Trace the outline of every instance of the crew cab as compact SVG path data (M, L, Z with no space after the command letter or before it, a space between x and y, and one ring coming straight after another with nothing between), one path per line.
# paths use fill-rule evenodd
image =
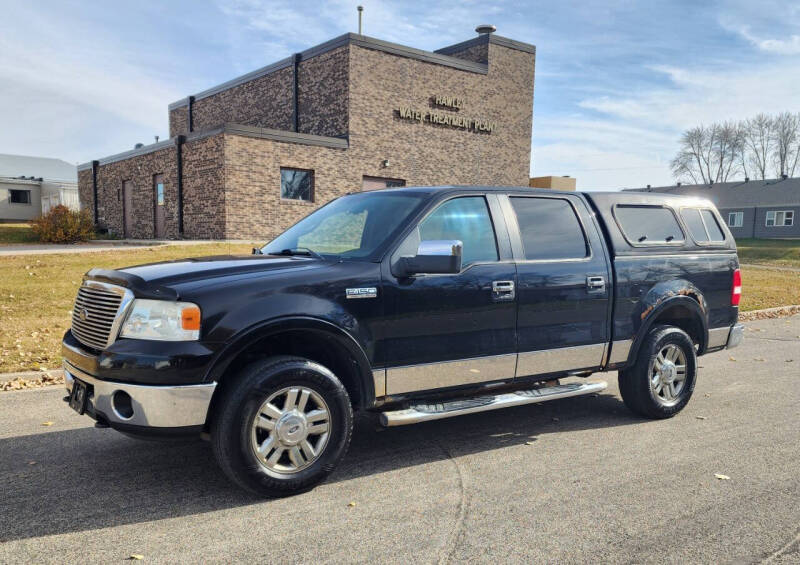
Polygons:
M348 194L321 207L250 255L203 257L87 273L77 294L71 327L62 340L69 406L97 423L136 436L164 437L192 435L209 439L220 466L240 486L266 496L283 495L310 489L332 472L349 447L355 410L372 413L385 426L403 425L603 391L607 383L570 378L617 370L622 399L631 410L646 418L670 418L686 406L696 384L699 355L736 346L742 338L742 326L737 323L741 284L735 241L708 200L651 193L570 193L526 188L449 186L392 189Z

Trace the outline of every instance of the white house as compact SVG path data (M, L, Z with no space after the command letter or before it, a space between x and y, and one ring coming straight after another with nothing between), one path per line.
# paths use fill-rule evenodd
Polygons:
M75 210L79 209L76 166L59 159L4 154L0 154L0 221L26 221L34 219L45 213L58 204L63 204Z

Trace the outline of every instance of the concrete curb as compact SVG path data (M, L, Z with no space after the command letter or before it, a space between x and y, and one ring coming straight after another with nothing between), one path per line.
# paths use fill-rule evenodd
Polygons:
M0 373L0 383L11 381L18 378L25 380L37 379L43 375L48 375L54 377L59 377L63 376L63 369L51 369L53 370L41 371L34 371L10 373Z
M789 272L800 272L800 268L783 266L778 266L755 264L740 264L740 267L749 269L749 268L765 270L773 270Z

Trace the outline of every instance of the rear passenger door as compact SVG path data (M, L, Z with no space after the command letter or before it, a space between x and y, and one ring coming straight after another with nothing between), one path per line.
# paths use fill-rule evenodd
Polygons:
M582 199L576 195L530 195L512 193L501 200L509 228L513 253L517 267L517 298L518 302L517 335L519 356L516 375L520 377L581 369L595 369L602 365L607 343L611 288L612 283L604 244L596 222Z

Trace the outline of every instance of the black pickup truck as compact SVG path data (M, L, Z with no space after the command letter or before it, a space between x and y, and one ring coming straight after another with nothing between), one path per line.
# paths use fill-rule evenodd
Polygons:
M350 441L355 410L373 413L386 426L402 425L602 391L606 383L561 379L617 369L622 399L631 410L647 418L667 418L679 412L691 398L697 376L697 356L739 344L743 331L737 320L741 286L735 242L709 200L644 193L573 193L502 187L430 187L393 189L351 194L327 203L251 255L197 258L87 273L80 287L63 347L69 406L97 422L131 435L159 437L194 435L209 438L220 465L235 482L257 493L274 496L307 490L325 478L343 457Z

